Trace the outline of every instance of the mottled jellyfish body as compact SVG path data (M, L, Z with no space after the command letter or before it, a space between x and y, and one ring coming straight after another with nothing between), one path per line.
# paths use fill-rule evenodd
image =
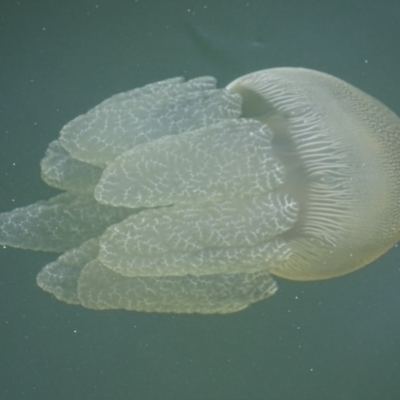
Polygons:
M153 312L200 313L228 313L240 310L275 293L277 285L272 275L295 280L325 279L346 274L373 261L396 243L400 235L400 216L397 200L400 193L400 122L397 116L377 100L335 77L315 71L298 68L278 68L251 73L235 80L224 89L217 89L215 78L203 77L184 82L181 78L169 79L111 97L85 114L73 120L62 129L59 139L51 143L41 164L43 181L65 192L56 197L0 215L0 243L10 246L63 253L58 259L43 268L37 279L38 285L65 302L95 309L122 309Z

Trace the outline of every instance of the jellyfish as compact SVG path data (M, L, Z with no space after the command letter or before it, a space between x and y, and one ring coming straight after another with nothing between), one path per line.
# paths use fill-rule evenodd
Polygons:
M93 309L120 309L153 312L196 313L233 313L275 294L278 286L273 276L299 281L329 279L349 273L367 265L389 250L400 239L400 119L382 103L348 83L325 73L302 68L272 68L243 75L220 90L213 77L201 77L185 81L181 78L168 79L115 95L65 125L58 138L50 144L40 165L43 181L63 192L52 198L0 214L0 243L7 246L60 253L59 257L41 270L37 278L38 285L63 301Z

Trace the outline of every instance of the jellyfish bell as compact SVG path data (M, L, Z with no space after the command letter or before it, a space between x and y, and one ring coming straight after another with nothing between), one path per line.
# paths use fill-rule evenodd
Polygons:
M400 190L400 128L398 116L377 100L349 84L328 74L301 68L277 68L252 73L239 78L228 85L228 91L241 94L243 101L243 117L257 119L276 126L278 119L279 129L274 130L281 157L290 168L285 189L301 202L298 223L287 236L294 254L288 262L270 272L281 277L298 280L322 279L342 275L362 267L382 255L399 240L400 220L398 201Z
M65 192L53 198L0 214L0 243L16 247L62 253L58 259L44 267L37 279L39 286L64 301L94 309L122 309L153 312L200 313L226 313L238 311L275 293L278 287L271 275L294 280L325 279L349 273L373 261L395 244L400 238L400 213L396 203L400 193L400 119L380 102L338 78L320 72L299 68L275 68L252 73L236 79L224 89L217 89L215 78L201 77L185 82L180 77L158 82L111 97L64 127L58 140L51 143L41 164L43 181Z

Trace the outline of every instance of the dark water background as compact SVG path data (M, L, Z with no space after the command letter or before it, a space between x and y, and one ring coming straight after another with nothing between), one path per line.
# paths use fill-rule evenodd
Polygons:
M36 286L35 278L42 266L54 259L53 255L0 248L0 399L81 400L204 400L396 400L400 398L400 250L396 248L362 271L334 280L312 283L279 282L280 290L274 298L257 304L242 312L226 316L186 316L147 314L119 311L92 311L59 302ZM182 75L188 78L208 74L216 76L222 86L241 75L255 70L279 66L303 66L331 73L352 83L375 96L400 114L400 1L391 0L281 1L197 0L108 0L89 1L12 0L0 2L0 212L55 194L40 181L39 162L49 142L56 138L63 124L113 94L157 80Z

